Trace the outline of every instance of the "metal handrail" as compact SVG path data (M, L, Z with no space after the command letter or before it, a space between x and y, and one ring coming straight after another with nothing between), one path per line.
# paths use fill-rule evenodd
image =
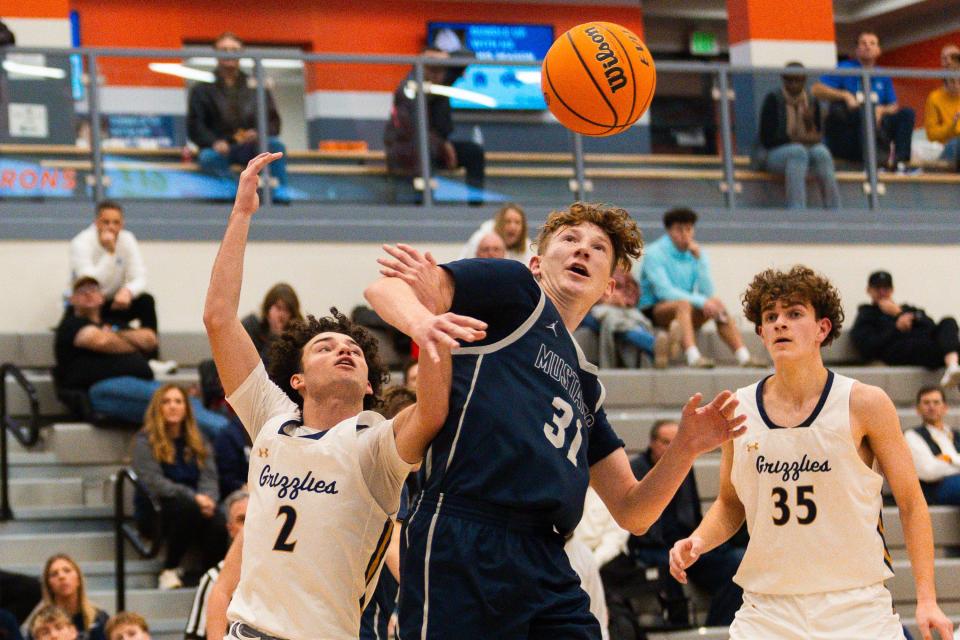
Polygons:
M122 58L186 58L194 56L221 59L253 59L257 85L258 116L257 121L258 139L262 150L266 149L267 139L263 62L265 58L303 61L307 63L375 64L414 65L413 78L422 84L425 66L459 67L464 65L465 59L451 58L445 59L414 55L335 53L311 53L250 48L239 52L225 52L203 47L192 47L180 49L81 47L62 49L43 47L10 47L4 51L56 55L78 55L86 58L89 78L97 78L98 61L105 57ZM726 89L733 75L744 74L764 76L784 74L784 67L758 67L725 63L664 61L656 63L659 73L689 73L710 74L720 87L719 102L723 186L727 209L734 210L736 185L733 167L733 123L730 114L731 97ZM867 87L874 76L926 79L960 78L960 72L942 69L862 68L808 67L789 70L791 74L816 78L823 75L860 78ZM89 114L91 125L91 152L93 167L93 193L97 200L104 198L102 136L99 124L100 106L98 82L90 82ZM424 185L422 205L428 208L434 206L431 189L432 168L427 147L425 100L422 92L418 90L416 99L417 121L417 146L421 159L419 168ZM879 207L876 160L877 153L870 113L870 99L863 103L865 139L865 172L869 187L868 202L871 211ZM580 134L572 134L571 166L576 176L577 197L583 198L585 181L583 177L584 152ZM470 59L470 65L527 66L541 63L536 60L492 60ZM270 179L263 182L263 203L268 206L273 201Z
M36 389L19 367L11 363L4 363L0 368L0 438L0 521L7 521L13 519L13 514L9 500L9 471L7 434L8 430L20 444L29 448L38 443L40 431L39 401ZM28 397L30 408L30 415L26 426L8 414L7 389L7 378L9 374Z
M162 527L160 523L162 515L162 507L158 499L151 494L133 469L123 467L117 473L114 486L114 517L116 592L116 607L119 612L125 610L126 572L125 541L129 541L142 558L151 559L157 556L162 544ZM150 519L152 527L149 537L143 536L125 513L124 485L128 482L148 499L152 511Z

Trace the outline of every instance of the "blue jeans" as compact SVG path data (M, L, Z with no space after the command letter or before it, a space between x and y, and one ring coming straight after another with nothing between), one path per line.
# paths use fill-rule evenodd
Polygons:
M103 380L91 386L88 393L92 408L100 414L132 423L143 423L145 412L154 393L164 384L158 381L147 380L130 376L120 376ZM198 425L207 437L212 442L220 431L228 426L229 421L225 416L207 409L195 398L190 398L193 412Z
M785 178L788 208L806 208L806 178L808 173L812 172L820 186L825 208L836 209L840 207L840 195L835 173L833 159L829 150L824 144L820 143L809 146L797 143L789 143L769 150L766 162L766 169L772 173L783 174Z
M642 326L637 326L623 333L622 336L625 341L652 356L654 352L655 337Z
M960 474L948 476L941 481L933 492L931 504L943 505L960 506Z
M225 156L218 153L212 148L204 148L199 151L197 161L202 171L208 174L233 180L237 177L230 170L232 164L246 165L249 161L259 153L259 147L257 142L242 144L231 144L229 153ZM285 188L287 183L286 156L270 164L270 171L272 176L277 178L280 188ZM268 139L268 151L273 152L286 152L285 146L278 137L273 136Z

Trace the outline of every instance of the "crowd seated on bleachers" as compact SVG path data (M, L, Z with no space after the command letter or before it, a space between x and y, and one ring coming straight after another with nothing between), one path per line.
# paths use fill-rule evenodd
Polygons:
M144 417L144 426L136 435L133 443L132 466L149 493L161 504L160 523L151 522L153 515L144 496L138 493L135 500L137 525L144 531L150 531L158 524L166 545L166 554L159 580L160 589L180 588L185 582L195 582L197 577L222 559L227 550L227 535L224 514L218 509L219 487L213 449L198 428L186 392L176 385L165 384L154 393ZM182 565L187 552L196 547L200 556L200 568L192 572Z
M960 99L960 77L946 77L943 82L943 86L935 89L929 93L925 104L924 127L928 139L944 144L943 158L951 162L953 170L960 171ZM946 47L942 56L943 65L946 70L954 72L960 71L960 50L954 45L955 52Z
M917 392L916 410L922 421L920 425L907 431L905 435L925 497L929 505L941 505L960 506L960 432L946 424L944 419L949 409L943 387L937 386L925 386Z
M806 89L806 76L791 74L789 69L803 69L802 63L790 62L782 78L782 88L767 94L761 107L757 163L767 171L785 176L787 200L787 208L807 208L806 182L808 174L812 174L820 189L823 206L832 209L840 208L840 195L832 156L829 149L822 143L822 122L820 104Z
M154 299L147 291L147 273L137 240L133 233L124 228L125 220L122 206L114 201L106 200L97 205L94 222L74 237L70 244L70 259L71 283L75 284L80 278L88 277L98 282L104 299L100 311L102 321L109 324L146 330L141 332L142 338L137 341L138 349L149 359L156 358L158 353L157 337L158 325Z
M598 326L598 365L602 368L615 368L621 364L629 368L634 368L640 365L639 353L644 354L652 359L656 368L665 368L668 364L671 348L667 332L654 329L650 319L637 308L640 296L639 286L629 271L618 268L613 275L615 284L613 291L592 308L584 323L589 325L595 322Z
M106 626L106 632L107 640L151 640L148 624L144 617L134 612L118 612L107 621Z
M206 638L207 617L206 612L210 594L223 566L223 559L214 566L209 568L200 579L194 598L192 607L187 619L184 635L185 640L202 640ZM238 489L227 496L223 503L223 510L226 516L226 529L231 544L243 528L245 522L247 507L249 500L249 493L244 489Z
M699 216L689 208L677 208L666 212L662 219L667 233L645 246L640 274L641 292L638 305L658 329L668 329L675 319L679 322L682 332L682 345L688 366L698 368L712 368L716 362L700 353L695 341L696 331L709 320L714 320L718 332L741 366L766 366L751 355L743 343L739 330L721 300L714 295L714 288L708 257L695 239L695 225Z
M68 637L78 640L106 640L104 626L109 616L105 611L89 601L83 574L78 564L67 554L55 554L46 561L41 577L42 597L23 625L24 637L28 639L39 640L45 637L55 640L67 637L59 635L73 629L73 635ZM60 615L54 616L50 615L51 606L67 617L65 623ZM36 635L39 630L53 635Z
M257 110L255 82L240 70L240 58L218 59L212 83L197 83L191 88L188 99L187 127L190 140L199 147L198 162L202 170L212 175L232 181L237 177L232 173L231 164L245 166L260 150L257 135ZM266 89L267 110L268 148L270 152L286 152L286 147L279 138L281 121L272 93ZM274 192L274 198L280 201L287 199L287 183L286 160L282 157L271 165L271 172L280 185ZM219 35L214 42L214 49L225 52L238 52L243 50L243 43L234 33L226 32Z
M459 258L486 257L492 256L480 256L478 252L483 238L487 237L489 233L494 232L502 238L505 245L505 257L527 264L535 252L530 241L527 219L524 209L517 203L507 203L498 210L493 219L485 221L471 236L463 247L460 253Z
M865 361L879 360L888 365L905 365L922 366L930 369L945 368L941 383L942 387L956 387L960 382L960 364L957 359L960 348L960 339L957 322L949 315L937 322L928 316L923 309L907 304L899 304L893 300L893 283L891 274L886 271L875 271L868 277L867 290L871 303L860 305L851 333L853 343Z
M812 87L813 95L830 103L824 127L826 143L834 157L862 163L866 156L863 135L863 111L860 105L865 101L876 104L869 110L876 120L877 162L889 171L910 172L912 136L915 117L913 109L899 105L891 77L872 75L870 91L865 91L860 76L836 76L824 75ZM858 34L853 58L838 63L840 69L873 68L882 53L877 33L865 31Z

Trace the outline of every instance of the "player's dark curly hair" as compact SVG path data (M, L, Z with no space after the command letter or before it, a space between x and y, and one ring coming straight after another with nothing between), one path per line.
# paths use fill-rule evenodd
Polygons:
M302 409L303 405L303 396L290 385L290 378L296 373L302 372L302 362L303 348L314 336L326 332L337 332L351 337L362 349L368 369L368 377L373 393L364 397L363 409L374 409L378 407L382 387L389 378L389 371L379 358L379 345L377 339L364 328L353 322L335 308L330 307L330 315L319 319L309 314L304 320L293 320L282 334L272 342L268 356L270 378Z
M742 297L743 310L746 318L754 324L758 333L762 322L762 313L779 301L783 304L810 304L814 309L817 319L826 318L830 319L832 328L821 345L828 346L839 334L844 318L844 313L839 292L827 278L802 265L796 265L788 271L768 269L756 275Z
M585 222L593 223L602 229L610 239L614 254L611 266L611 275L618 266L628 271L632 268L631 261L640 257L643 246L642 235L636 223L625 209L597 203L574 202L567 210L551 212L539 233L536 243L538 253L542 255L552 236L561 228L578 225Z

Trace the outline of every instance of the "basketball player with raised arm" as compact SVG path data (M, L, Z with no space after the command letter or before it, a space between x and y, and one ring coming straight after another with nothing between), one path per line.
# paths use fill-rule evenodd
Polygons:
M259 204L256 192L259 171L282 154L257 155L241 174L236 199L212 273L203 317L226 397L242 421L253 442L248 477L250 496L241 554L232 548L221 576L236 574L236 561L240 560L239 580L228 613L231 639L357 639L361 612L377 581L405 478L442 425L446 415L450 380L449 350L458 340L470 342L485 336L482 322L451 314L423 318L415 330L416 339L441 355L420 368L423 401L407 408L390 421L367 409L371 406L387 373L377 356L376 339L337 312L319 320L311 316L290 326L275 342L271 351L269 375L237 315L245 247L251 219Z
M743 296L743 307L774 362L775 373L736 393L748 420L745 437L723 445L719 495L692 536L676 543L670 553L671 574L685 584L685 570L701 556L730 538L746 520L751 539L735 580L744 590L744 602L729 630L732 640L774 638L780 640L842 639L903 640L903 630L884 582L894 574L883 536L881 487L886 476L898 505L917 591L917 623L925 640L937 629L941 640L952 639L952 625L936 604L931 523L895 407L883 390L837 374L824 367L820 350L838 335L843 317L839 294L828 280L802 265L788 271L768 270L756 275Z
M592 484L622 527L644 532L659 516L690 469L696 456L733 437L744 417L735 415L736 402L728 390L703 407L698 393L683 408L680 431L664 458L641 483L634 478L621 442L613 432L602 407L604 393L595 367L587 362L571 334L594 303L614 287L614 266L626 267L641 253L641 234L625 209L576 202L569 209L550 214L529 267L511 260L469 259L438 266L408 246L389 249L395 259L382 262L387 276L368 287L366 297L384 319L408 335L435 313L451 311L485 321L487 337L453 352L453 379L447 421L424 457L425 487L405 530L406 549L401 561L400 634L405 640L426 639L600 638L600 628L564 550L564 537L580 520L588 484ZM435 356L429 344L421 350L421 364Z

